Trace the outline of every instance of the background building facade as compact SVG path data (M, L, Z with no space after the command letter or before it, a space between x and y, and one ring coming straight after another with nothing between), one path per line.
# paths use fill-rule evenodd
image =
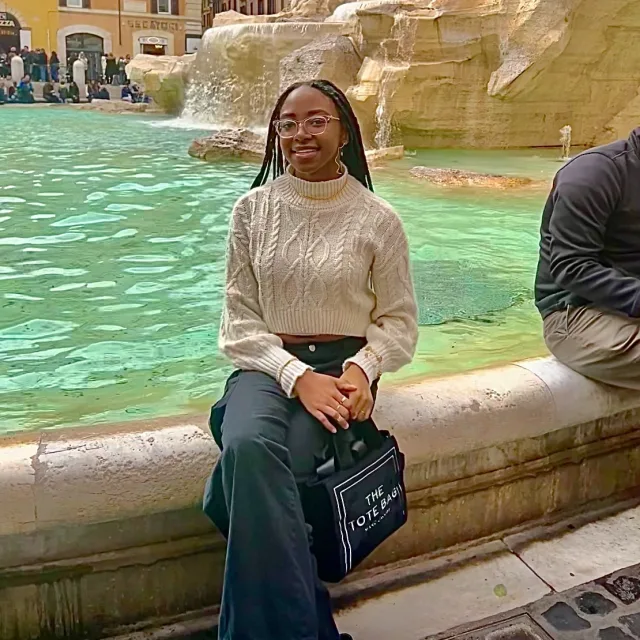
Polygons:
M11 47L21 48L27 46L31 49L44 49L49 53L56 50L63 65L73 55L83 51L94 65L99 64L101 56L113 53L116 57L143 53L157 55L180 55L197 50L202 32L201 0L0 0L0 52L8 52Z
M202 25L203 31L211 27L216 14L223 12L232 10L247 15L272 15L283 11L288 5L288 0L202 0Z
M0 0L0 52L8 52L12 47L21 48L26 45L32 48L44 48L50 51L55 48L58 25L58 0Z
M95 56L112 53L117 57L127 55L135 56L140 53L155 55L180 55L197 50L202 32L200 0L59 0L59 26L56 43L61 59L67 59L70 53L82 50Z

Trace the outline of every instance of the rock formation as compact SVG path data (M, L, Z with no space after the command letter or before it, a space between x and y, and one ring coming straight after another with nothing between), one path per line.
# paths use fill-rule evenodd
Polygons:
M280 63L280 91L284 90L295 82L304 81L315 78L322 78L332 81L345 92L356 82L358 72L361 66L362 62L350 38L338 35L330 35L323 38L316 40L286 56Z
M465 187L478 187L494 189L508 189L528 187L540 187L548 185L545 181L537 181L524 177L487 174L451 169L445 169L419 166L410 170L410 175L415 178L421 179L438 186Z
M169 113L178 115L182 110L185 100L185 92L191 67L196 55L186 55L181 57L165 56L156 56L140 54L135 57L127 67L126 71L129 78L133 83L139 84L161 109Z
M265 141L264 137L249 130L228 129L216 132L209 136L195 140L189 148L189 155L207 161L213 161L223 158L238 158L246 160L260 161L264 155Z
M313 41L332 34L340 34L343 25L318 22L298 23L279 22L275 23L246 23L223 26L210 29L205 35L192 72L193 84L188 91L184 114L190 120L212 122L222 127L252 128L265 127L280 91L280 63L289 53L304 47Z
M86 110L91 110L109 113L125 114L128 113L163 113L163 110L158 108L154 103L134 103L118 100L105 100L95 99L90 102L73 105L73 109Z
M376 168L384 166L390 161L399 160L403 158L405 153L405 150L403 146L396 146L370 150L366 151L367 160L370 168Z
M337 7L345 3L345 0L291 0L289 8L278 16L279 19L288 20L305 20L318 19L323 20L329 16L335 11Z
M290 80L333 73L343 86L352 78L357 59L363 60L348 92L369 146L498 148L558 146L558 129L570 124L575 146L599 143L625 134L638 124L640 101L640 0L367 0L342 4L340 0L293 0L289 10L276 16L252 18L227 13L216 17L217 25L206 33L195 65L197 90L189 93L186 115L225 125L244 127L263 127L279 89ZM348 66L332 62L348 51Z
M238 24L244 24L274 22L276 21L277 17L273 15L246 15L232 10L224 12L215 15L212 25L213 28Z
M614 125L609 125L634 100L640 87L640 52L633 44L640 34L640 3L633 0L521 0L499 0L484 2L442 2L430 4L439 13L428 15L421 9L406 15L415 28L414 45L410 63L388 101L393 120L407 146L496 147L556 146L560 127L572 125L574 144L585 145L611 138L608 126L615 129L615 136L636 124L620 116ZM383 72L373 73L369 70L363 78L364 86L355 87L351 94L365 123L374 121L376 101L358 100L364 94L382 95ZM373 41L372 31L386 19L386 14L371 7L362 18L364 40ZM367 54L379 63L384 57L380 51Z

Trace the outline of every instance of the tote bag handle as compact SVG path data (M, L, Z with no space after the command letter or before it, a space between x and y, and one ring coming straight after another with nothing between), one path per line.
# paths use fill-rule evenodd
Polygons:
M331 435L329 449L330 457L318 467L316 471L319 477L327 477L334 474L335 472L347 470L354 466L358 461L362 457L366 454L368 447L364 439L357 437L352 426L349 430L345 430L337 425L337 433Z

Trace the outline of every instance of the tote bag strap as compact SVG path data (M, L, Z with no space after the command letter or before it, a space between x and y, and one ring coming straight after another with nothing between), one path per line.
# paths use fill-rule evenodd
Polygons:
M335 467L336 471L346 470L352 467L356 462L352 448L356 441L356 437L352 430L339 429L336 433L331 436L331 446L335 461Z
M377 438L373 441L364 434L356 434L357 429L352 426L349 430L342 429L336 423L337 433L329 435L328 453L330 457L317 467L316 471L319 477L327 477L338 471L348 470L356 464L360 458L366 455L367 451L379 445ZM372 423L373 432L377 435L378 431Z

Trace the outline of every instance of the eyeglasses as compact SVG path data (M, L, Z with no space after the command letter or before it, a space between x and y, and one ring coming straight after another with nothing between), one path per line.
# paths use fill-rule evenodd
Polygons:
M333 116L318 115L307 118L303 121L297 121L288 119L275 121L274 124L277 134L282 138L293 138L297 134L299 125L302 125L303 130L309 135L314 136L318 136L324 134L330 121L334 120L338 121L341 119Z

